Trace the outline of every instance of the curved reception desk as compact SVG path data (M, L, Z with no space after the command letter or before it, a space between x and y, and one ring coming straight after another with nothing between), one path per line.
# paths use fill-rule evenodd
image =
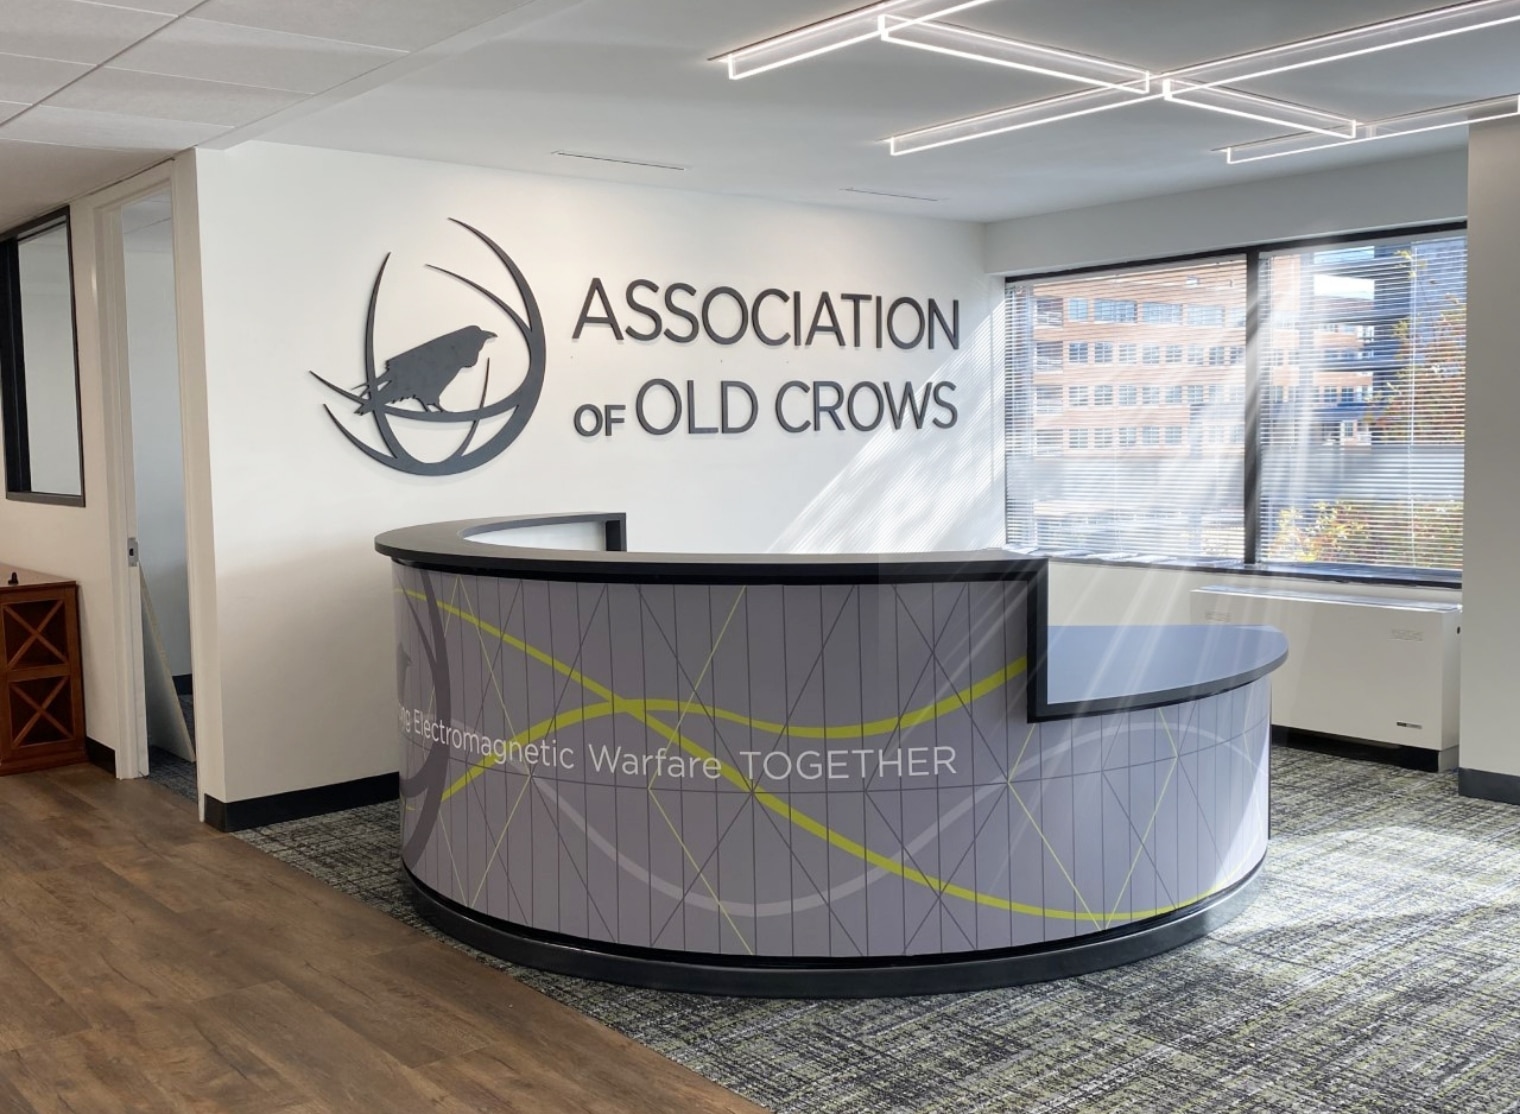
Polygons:
M986 552L861 556L637 554L625 552L621 515L570 515L438 524L387 532L375 544L394 564L405 877L422 912L451 935L507 959L571 974L667 989L745 995L828 997L947 992L1047 979L1129 962L1192 940L1245 905L1267 848L1269 675L1287 656L1284 636L1264 627L1048 627L1046 561Z

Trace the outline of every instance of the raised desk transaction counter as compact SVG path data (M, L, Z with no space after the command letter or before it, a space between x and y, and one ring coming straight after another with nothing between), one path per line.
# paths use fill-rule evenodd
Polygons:
M1265 854L1268 832L1269 673L1287 657L1284 636L1267 627L1047 627L1045 562L995 551L871 556L628 554L622 515L565 515L424 525L381 534L376 548L394 561L405 875L423 912L452 935L508 959L566 973L663 988L734 994L818 997L945 992L1053 978L1128 962L1194 939L1243 907Z

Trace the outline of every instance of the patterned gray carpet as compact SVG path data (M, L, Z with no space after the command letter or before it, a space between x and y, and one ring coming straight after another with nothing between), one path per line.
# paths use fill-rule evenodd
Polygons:
M164 787L181 796L193 801L198 799L197 770L195 763L181 758L161 748L149 746L149 780Z
M480 958L741 1094L777 1112L1176 1112L1481 1112L1520 1111L1520 808L1458 798L1454 779L1275 747L1272 760L1274 836L1260 896L1247 912L1211 937L1153 960L1063 982L960 996L848 1002L730 1000L633 990L535 972ZM398 806L384 805L242 833L249 842L424 930L398 887Z

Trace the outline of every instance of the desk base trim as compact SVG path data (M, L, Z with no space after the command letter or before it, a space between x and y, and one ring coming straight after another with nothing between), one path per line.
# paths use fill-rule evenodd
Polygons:
M1160 917L1071 940L989 952L849 960L761 959L627 947L534 930L483 916L432 890L403 866L400 875L415 908L428 921L453 938L509 962L566 975L659 990L729 996L781 998L871 998L966 992L1054 980L1120 966L1166 952L1204 936L1243 912L1257 895L1263 858L1241 881L1191 906Z

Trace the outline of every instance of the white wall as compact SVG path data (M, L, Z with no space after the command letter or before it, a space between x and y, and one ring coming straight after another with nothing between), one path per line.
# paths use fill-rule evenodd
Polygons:
M93 320L93 237L82 227L76 207L73 241L74 285L79 327L79 399L83 444L85 505L81 507L49 505L0 499L0 560L76 580L80 586L80 617L87 735L116 750L123 746L127 731L121 712L122 681L115 656L116 625L107 494L108 460L103 389Z
M202 768L204 788L227 801L385 773L397 767L391 718L393 674L389 564L373 552L372 536L387 528L448 518L565 510L626 510L633 548L742 551L974 547L1000 540L1001 470L994 443L991 307L980 226L854 215L845 212L263 144L197 154L222 708L219 759ZM521 438L494 461L462 477L417 479L385 469L346 444L322 409L335 398L306 373L313 370L349 388L360 381L365 304L378 266L392 252L378 317L377 356L384 357L496 311L423 267L433 263L511 289L490 257L448 219L466 220L499 241L525 271L546 316L550 366L543 401ZM603 327L570 339L590 278L603 277L615 297L631 279L737 289L899 295L961 301L960 351L815 347L615 342ZM960 421L950 430L784 434L768 412L772 394L785 380L930 380L954 381ZM737 437L649 436L630 420L613 438L579 438L570 421L580 403L631 402L639 383L657 377L709 386L722 377L751 381L763 405L756 429ZM358 436L369 423L347 404L333 411ZM498 372L513 366L511 341L495 347Z
M1031 273L1179 255L1331 234L1462 219L1466 212L1466 157L1461 149L1323 172L1294 175L1001 222L988 226L985 262L989 273Z
M1461 763L1464 768L1520 777L1520 734L1516 727L1515 678L1520 669L1520 596L1515 587L1516 554L1520 552L1520 505L1516 498L1516 477L1520 472L1520 448L1514 431L1520 403L1520 325L1515 306L1520 273L1520 123L1505 121L1473 127L1470 139L1469 292L1465 536L1465 607Z
M128 355L131 383L137 531L141 564L172 673L180 676L191 672L185 519L185 504L175 306L174 261L166 225L153 225L124 235Z

